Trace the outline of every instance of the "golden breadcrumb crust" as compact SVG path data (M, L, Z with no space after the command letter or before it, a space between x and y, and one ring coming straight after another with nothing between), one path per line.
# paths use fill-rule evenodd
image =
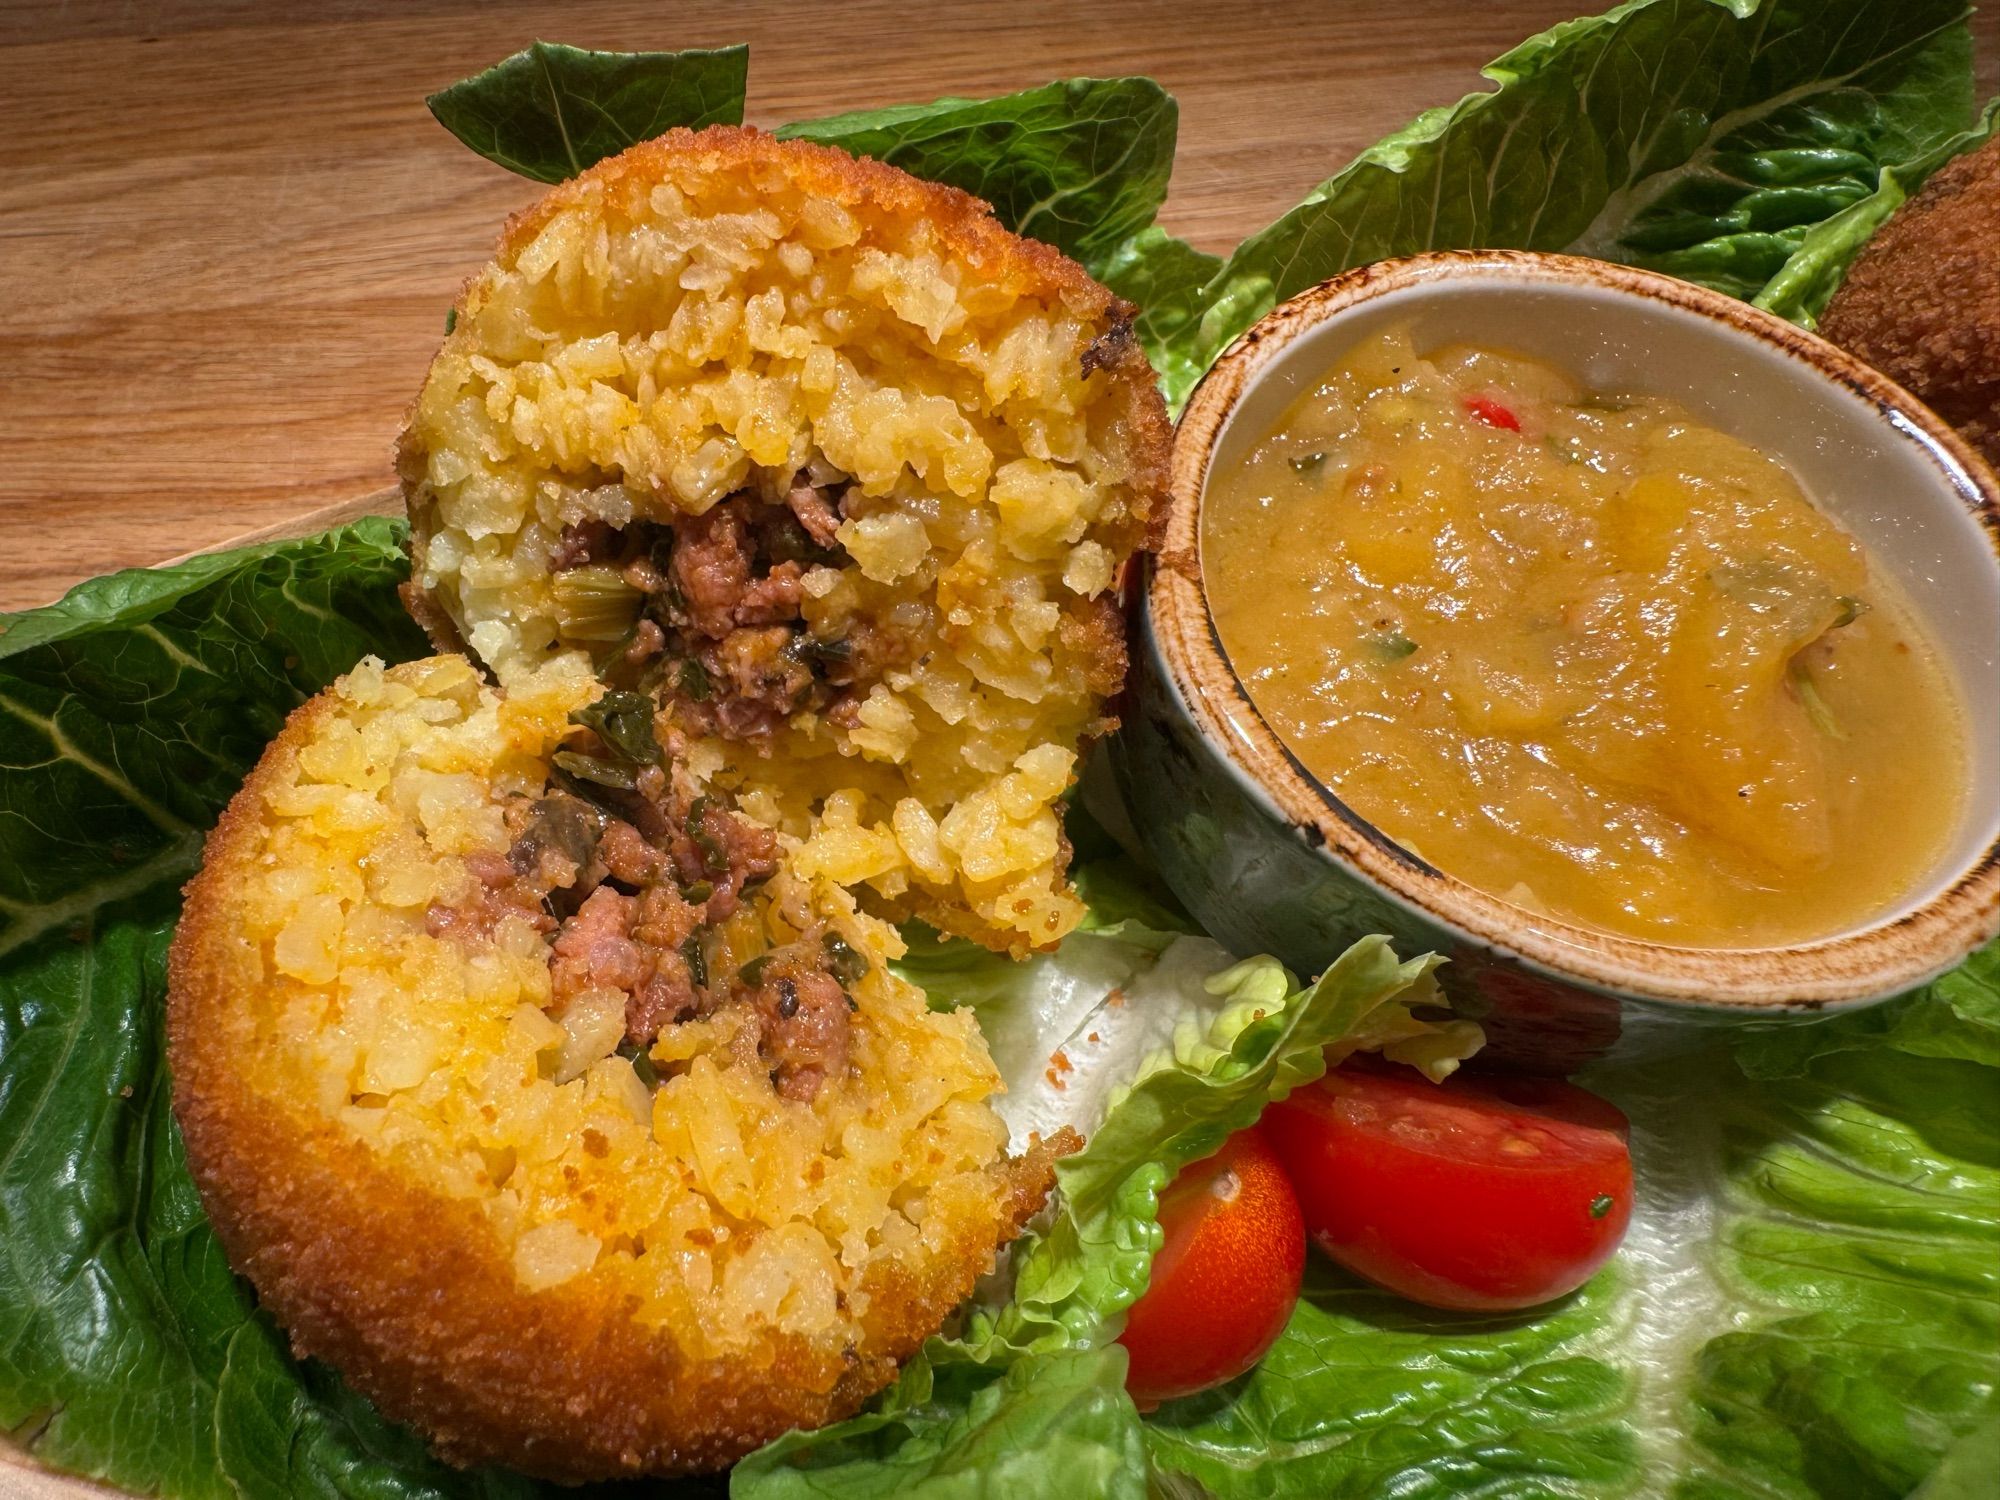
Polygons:
M767 794L759 817L806 838L838 793L851 793L811 860L881 916L913 917L1014 954L1053 947L1082 914L1054 851L1056 803L1078 751L1111 728L1127 662L1116 580L1164 524L1171 427L1126 305L1053 247L1007 232L979 199L876 161L743 128L718 127L648 140L557 187L506 225L493 263L468 285L398 447L412 524L413 612L442 649L472 649L498 673L596 637L570 636L552 544L579 516L673 524L733 493L762 493L801 460L760 447L780 430L826 457L836 442L861 502L841 530L849 561L816 573L801 623L823 642L883 627L903 648L885 673L858 681L832 716L796 706L751 758L735 740L708 741L726 795ZM722 255L698 222L735 257L722 290L700 278L725 273L696 259L682 277L659 263L663 244ZM908 421L869 418L876 388L909 396ZM923 511L916 556L880 551ZM756 463L725 483L710 448ZM741 228L761 201L779 228ZM983 478L950 468L976 449ZM731 333L695 335L710 312Z
M1132 547L1156 548L1165 526L1172 430L1153 370L1132 328L1138 309L1114 295L1056 247L1005 230L987 202L957 188L923 179L880 161L811 142L782 140L754 127L711 126L699 131L677 128L598 163L514 215L504 227L496 251L502 258L516 256L558 212L587 198L594 183L608 187L628 178L649 181L665 175L667 164L692 160L711 173L777 170L815 194L878 216L927 219L946 246L1016 297L1056 297L1082 318L1107 324L1107 331L1090 353L1093 367L1109 375L1130 440L1131 483L1143 530L1128 540ZM457 649L441 639L440 649Z
M717 126L695 131L679 127L603 160L510 217L496 243L496 258L511 259L558 213L625 179L653 180L665 174L667 163L694 162L707 172L780 168L791 180L843 205L885 215L927 218L948 248L1014 295L1056 297L1080 316L1109 325L1091 355L1093 366L1109 375L1130 441L1131 482L1144 528L1128 544L1147 551L1157 548L1165 527L1172 430L1153 370L1132 327L1139 309L1120 299L1054 246L1007 231L994 216L990 204L963 190L914 176L880 161L811 142L782 140L753 126ZM423 545L417 497L429 456L408 417L397 444L398 467L412 511L411 548ZM465 650L458 630L445 612L412 588L408 599L414 616L441 652ZM453 312L463 316L479 276L464 286ZM1122 633L1113 671L1121 684L1125 668Z
M634 1323L629 1302L590 1277L531 1292L519 1286L508 1252L475 1202L438 1193L406 1176L306 1100L273 1098L243 1066L250 995L266 971L238 916L239 894L267 876L258 859L264 797L339 706L330 692L297 709L218 823L187 898L169 960L168 1044L176 1110L194 1179L231 1264L256 1286L262 1304L289 1333L296 1353L327 1360L390 1418L422 1429L443 1458L462 1465L497 1463L560 1482L719 1469L788 1429L839 1421L885 1384L993 1264L993 1240L955 1244L912 1274L902 1262L871 1273L866 1285L870 1347L831 1357L796 1337L766 1331L755 1358L685 1361L671 1336ZM1044 1203L1054 1158L1075 1144L1070 1135L992 1167L1007 1239Z

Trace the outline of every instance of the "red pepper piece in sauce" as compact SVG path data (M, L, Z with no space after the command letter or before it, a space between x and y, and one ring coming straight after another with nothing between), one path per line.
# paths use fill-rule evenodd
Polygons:
M1520 428L1519 420L1512 410L1493 398L1482 395L1464 397L1462 404L1466 412L1476 420L1496 429L1518 432Z

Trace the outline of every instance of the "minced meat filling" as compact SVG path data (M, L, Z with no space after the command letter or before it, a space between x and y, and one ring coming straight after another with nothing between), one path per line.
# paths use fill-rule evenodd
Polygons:
M620 531L595 518L565 526L550 556L560 608L572 623L592 620L593 592L615 590L630 622L602 664L608 681L627 681L674 704L677 717L689 731L769 748L772 736L793 714L812 710L846 723L882 672L909 659L912 648L895 631L860 623L843 639L814 637L802 617L804 574L814 566L843 567L849 560L837 541L846 483L813 484L802 473L778 503L746 490L673 525L642 521Z
M668 744L657 739L649 703L635 693L613 691L575 716L581 730L555 758L550 784L539 796L517 798L503 813L511 842L506 856L474 855L466 863L480 883L478 899L466 906L433 905L426 924L433 936L483 940L503 916L521 917L549 937L551 986L557 1014L586 992L622 992L627 1050L643 1056L670 1027L708 1019L734 1007L739 1060L763 1066L780 1096L807 1102L848 1067L850 987L867 969L867 961L822 923L729 973L721 964L716 929L739 910L745 893L778 870L777 835L694 789L677 765L682 736L661 718Z

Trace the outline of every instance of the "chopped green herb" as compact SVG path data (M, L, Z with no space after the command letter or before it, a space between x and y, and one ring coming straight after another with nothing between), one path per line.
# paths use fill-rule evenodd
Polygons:
M713 884L705 879L696 881L681 890L682 898L692 904L699 904L708 900L713 894Z
M768 952L756 956L741 966L739 970L739 978L743 984L755 987L761 983L762 977L771 957Z
M1603 1219L1614 1206L1614 1198L1608 1194L1602 1194L1593 1199L1589 1206L1589 1215L1594 1219Z
M1323 450L1290 457L1287 462L1294 473L1303 475L1317 472L1325 463L1327 455Z
M622 791L636 790L636 776L630 767L597 757L571 751L558 751L552 757L553 765L579 781Z
M642 1084L649 1090L657 1090L661 1083L657 1070L647 1047L636 1043L626 1042L617 1047L617 1055L627 1059Z
M680 663L678 678L680 694L692 702L707 702L712 693L711 681L699 660L688 658Z
M1368 649L1382 662L1391 664L1405 660L1419 649L1416 643L1396 629L1380 632L1365 638Z
M764 551L773 563L795 562L826 566L837 565L846 561L848 557L842 548L821 546L788 510L769 523L764 536Z
M702 855L705 869L720 870L725 862L724 852L719 842L707 829L705 819L710 807L710 800L706 795L696 797L690 807L685 823L685 831Z
M709 980L706 957L697 935L692 935L684 941L679 951L688 968L691 982L698 988L707 989Z
M1575 409L1590 410L1611 413L1619 413L1630 409L1633 402L1617 397L1593 393L1572 404Z
M1581 455L1576 449L1572 439L1561 438L1554 434L1549 434L1545 440L1545 447L1556 459L1567 465L1575 465L1583 461Z
M445 331L448 336L455 331L458 316L456 306L448 308L445 320Z
M822 943L828 957L830 971L843 986L855 983L870 971L870 961L837 933L827 933Z
M1809 669L1802 661L1794 659L1789 673L1792 686L1808 718L1814 727L1829 738L1838 741L1845 741L1847 737L1824 699L1819 692Z
M1844 595L1838 597L1836 601L1840 611L1829 628L1838 629L1851 625L1871 608L1866 601L1856 596Z
M1819 607L1818 582L1791 565L1767 557L1746 561L1720 564L1708 570L1707 578L1722 594L1759 615L1809 610L1816 614Z
M550 578L551 603L560 634L567 640L581 642L615 642L637 623L644 601L643 593L626 581L619 569L603 565L593 565L554 572Z
M802 658L822 664L844 663L852 656L852 643L843 637L823 641L806 633L797 638L793 644L793 651Z
M662 762L662 753L653 732L653 704L638 692L612 691L604 694L592 703L571 713L570 722L592 729L611 751L635 765L656 765Z

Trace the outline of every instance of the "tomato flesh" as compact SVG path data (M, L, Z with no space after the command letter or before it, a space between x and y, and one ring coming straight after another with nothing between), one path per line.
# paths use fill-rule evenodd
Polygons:
M1121 1340L1129 1355L1127 1388L1142 1410L1232 1380L1255 1365L1283 1330L1297 1301L1305 1257L1305 1234L1300 1205L1275 1153L1256 1128L1233 1135L1215 1155L1187 1166L1161 1196L1159 1220L1164 1236L1147 1289L1129 1310Z
M1476 395L1464 398L1462 404L1467 413L1476 420L1497 429L1519 432L1521 423L1515 413L1503 403L1488 396Z
M1356 1060L1269 1110L1260 1126L1291 1178L1313 1243L1350 1271L1412 1300L1446 1309L1503 1310L1534 1306L1576 1289L1609 1258L1626 1232L1633 1203L1626 1117L1610 1103L1560 1079L1455 1076L1440 1086L1412 1070Z

